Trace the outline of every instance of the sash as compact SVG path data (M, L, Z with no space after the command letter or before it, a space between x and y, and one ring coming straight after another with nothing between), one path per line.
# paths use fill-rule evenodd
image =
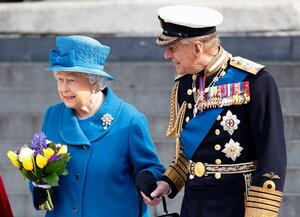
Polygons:
M214 123L218 115L223 111L224 107L222 108L214 108L205 110L201 113L197 113L196 117L193 117L190 122L187 123L184 130L181 133L181 143L187 160L190 160L196 150L202 142ZM225 76L221 77L216 83L216 86L224 84L234 83L243 81L246 77L247 73L243 71L232 67L226 72Z

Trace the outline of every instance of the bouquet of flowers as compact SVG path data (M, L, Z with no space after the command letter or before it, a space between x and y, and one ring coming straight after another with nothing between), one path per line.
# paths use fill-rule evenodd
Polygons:
M48 197L46 202L40 206L41 209L50 211L54 209L53 203L51 197L51 186L58 186L59 177L62 175L68 175L68 171L66 169L66 165L70 158L70 155L67 151L67 146L60 144L55 144L54 142L47 140L45 134L41 132L34 134L31 144L26 144L19 148L15 151L8 151L7 155L10 160L14 166L20 170L24 178L32 181L33 185L41 187L46 188L47 193Z

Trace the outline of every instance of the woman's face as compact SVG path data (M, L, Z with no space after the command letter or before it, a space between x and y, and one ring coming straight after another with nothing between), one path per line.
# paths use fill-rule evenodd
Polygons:
M83 73L71 72L58 72L56 73L57 83L57 87L59 95L61 99L65 104L67 107L72 108L76 110L80 110L82 107L87 106L90 102L89 100L91 96L93 88L93 86L89 81L87 77L85 77Z

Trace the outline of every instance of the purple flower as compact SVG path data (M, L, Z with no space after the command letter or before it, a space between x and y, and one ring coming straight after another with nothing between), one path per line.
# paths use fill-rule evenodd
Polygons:
M43 151L41 150L35 150L34 153L34 157L38 156L36 155L39 154L43 155Z
M44 133L42 132L34 134L34 136L32 142L32 149L34 150L38 150L42 147L43 148L47 148L46 137Z
M62 155L58 154L60 155L55 155L51 156L48 160L49 164L51 162L58 161Z
M15 152L17 153L15 154L19 154L21 150L21 147L18 147Z

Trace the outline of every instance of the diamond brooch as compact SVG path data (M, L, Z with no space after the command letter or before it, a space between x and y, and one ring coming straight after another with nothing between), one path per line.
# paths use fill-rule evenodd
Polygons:
M107 113L103 115L101 119L103 123L105 131L106 129L107 131L108 125L109 127L114 119L110 114Z

